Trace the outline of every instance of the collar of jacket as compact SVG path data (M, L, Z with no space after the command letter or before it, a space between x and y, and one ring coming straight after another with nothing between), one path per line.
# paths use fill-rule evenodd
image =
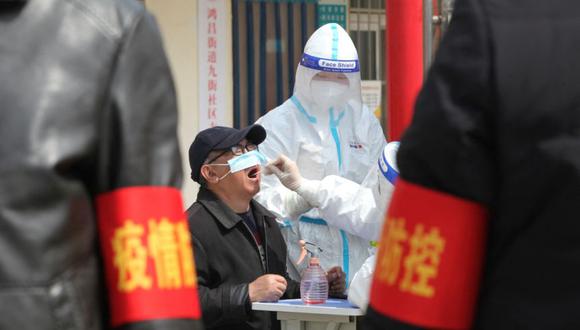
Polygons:
M242 221L241 217L237 214L228 206L218 198L218 196L208 189L204 187L200 187L197 198L197 201L205 207L209 212L213 214L216 218L225 228L230 229L234 227L238 222ZM275 220L275 216L260 204L253 199L250 201L251 209L253 210L256 220L264 218L264 223L269 227Z

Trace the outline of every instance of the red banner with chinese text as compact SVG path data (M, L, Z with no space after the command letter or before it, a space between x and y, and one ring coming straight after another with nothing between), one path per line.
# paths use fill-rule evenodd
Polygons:
M424 327L443 329L468 329L471 325L477 299L484 255L487 215L485 208L478 204L446 194L428 189L405 181L399 177L397 181L379 244L376 268L371 291L370 305L378 312L399 320Z
M112 325L117 326L124 323L157 319L180 318L200 319L201 315L197 292L197 282L190 233L184 215L180 191L170 187L143 186L123 188L98 196L97 203L101 249L103 253Z

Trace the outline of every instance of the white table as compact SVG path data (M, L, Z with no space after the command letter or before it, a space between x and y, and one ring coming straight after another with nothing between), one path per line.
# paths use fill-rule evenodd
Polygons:
M328 299L325 304L307 305L303 303L300 299L287 299L270 303L262 302L252 303L252 310L277 312L277 317L281 322L282 330L356 330L357 316L363 316L362 310L343 299Z

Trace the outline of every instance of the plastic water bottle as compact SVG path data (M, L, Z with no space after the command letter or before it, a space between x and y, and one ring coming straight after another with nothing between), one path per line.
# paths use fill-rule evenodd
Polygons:
M328 282L324 271L319 264L319 259L316 257L312 257L307 268L304 273L300 285L301 300L306 304L320 304L325 303L328 297Z

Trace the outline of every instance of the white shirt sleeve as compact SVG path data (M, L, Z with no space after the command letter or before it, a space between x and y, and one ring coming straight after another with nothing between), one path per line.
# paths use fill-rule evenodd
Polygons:
M308 180L304 180L303 185L297 192L303 197L312 205L318 209L322 218L326 220L328 224L368 240L376 240L379 238L383 223L385 205L390 198L390 194L387 196L381 196L377 202L372 191L378 187L372 188L361 185L339 176L331 175L319 181ZM384 198L384 203L380 200Z

